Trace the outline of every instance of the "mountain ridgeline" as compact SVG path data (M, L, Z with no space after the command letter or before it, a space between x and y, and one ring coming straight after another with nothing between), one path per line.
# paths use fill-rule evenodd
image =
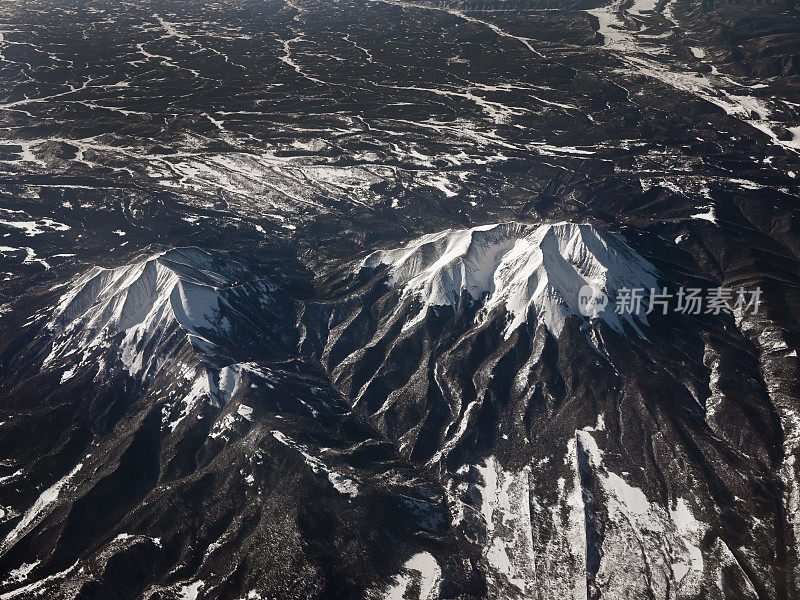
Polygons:
M314 291L304 273L237 254L187 248L157 249L117 266L93 268L40 297L22 335L7 343L3 355L2 402L18 415L2 429L3 476L20 485L2 488L1 506L29 506L25 511L3 510L0 571L15 574L2 583L3 598L193 597L412 598L740 598L793 597L792 519L785 492L795 472L785 469L780 429L759 354L742 315L617 314L612 304L620 289L678 285L683 274L654 264L624 235L586 224L506 222L428 234L319 272ZM613 302L596 317L586 318L578 308L578 291L587 283Z

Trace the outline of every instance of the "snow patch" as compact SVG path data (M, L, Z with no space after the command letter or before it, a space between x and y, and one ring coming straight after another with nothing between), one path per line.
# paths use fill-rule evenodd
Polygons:
M481 500L480 510L486 533L485 555L490 569L487 577L495 589L505 589L510 585L526 597L535 595L535 561L533 553L530 506L530 468L525 468L517 472L505 471L494 457L490 457L482 464L475 467L484 483L480 488Z
M710 222L715 225L719 225L718 224L715 207L711 206L705 208L705 212L698 213L691 215L691 219L701 220L705 220Z
M411 557L403 566L403 572L395 577L396 583L386 592L385 600L407 600L406 592L410 584L416 579L419 583L419 591L418 600L433 600L439 597L439 589L441 581L441 570L435 558L429 552L421 552Z
M63 490L83 466L83 463L79 463L71 471L42 493L33 504L25 513L19 522L0 544L0 556L4 555L26 534L43 520L53 509Z
M302 444L297 442L281 432L274 429L272 432L273 437L281 443L298 451L303 457L306 463L312 470L316 474L324 475L335 489L340 493L352 497L356 497L359 492L359 484L357 480L353 478L333 470L329 467L319 458L310 452L308 447Z
M177 590L179 600L197 600L199 596L200 591L204 586L204 581L200 580L190 584L184 585Z
M41 561L37 560L35 562L27 564L23 564L17 568L10 571L7 578L3 583L3 585L16 584L24 582L28 577L29 574L39 565Z
M243 418L248 421L252 421L252 417L253 411L252 407L244 405L240 405L237 409L237 414Z
M601 560L596 579L614 587L603 592L611 597L639 597L647 591L638 587L645 584L634 579L622 580L613 576L622 566L646 570L655 574L648 585L658 596L666 597L668 590L675 590L679 597L689 597L699 592L703 581L704 561L700 543L708 527L696 519L687 501L679 497L668 509L654 502L650 502L642 490L628 483L624 478L605 467L603 453L592 434L594 428L585 428L576 432L577 449L587 460L587 467L593 470L603 491L603 499L608 516L603 542ZM638 566L629 564L637 561L629 551L632 542L641 548L646 563Z
M695 58L699 59L703 59L706 55L705 51L701 48L697 47L691 47L689 48Z

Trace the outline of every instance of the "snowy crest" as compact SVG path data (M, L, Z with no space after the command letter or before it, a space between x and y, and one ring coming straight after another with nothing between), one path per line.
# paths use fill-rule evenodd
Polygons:
M477 318L481 323L504 310L508 316L507 337L532 315L557 337L561 333L567 316L582 314L580 303L581 289L590 286L596 293L595 304L604 294L610 301L605 310L595 310L596 316L622 335L625 331L624 321L641 334L639 325L647 323L644 315L616 314L613 304L617 290L639 288L647 290L657 287L656 268L628 246L621 236L604 232L591 225L567 223L532 225L510 222L460 230L449 230L424 236L399 249L374 252L363 261L362 267L373 269L387 265L390 285L400 287L419 301L421 311L409 321L408 328L422 318L432 306L456 306L464 291L474 300L483 304Z
M235 339L233 320L242 315L237 306L245 296L256 311L269 301L269 286L253 279L246 268L237 262L211 254L196 248L178 248L155 254L130 264L115 268L95 267L75 280L56 308L49 327L53 335L53 346L45 364L77 352L83 353L85 360L93 349L117 346L122 363L131 374L145 376L157 370L173 350L186 338L202 360L211 362L220 351L220 345Z

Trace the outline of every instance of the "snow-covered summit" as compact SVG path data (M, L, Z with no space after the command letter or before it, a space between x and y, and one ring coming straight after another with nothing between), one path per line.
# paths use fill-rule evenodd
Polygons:
M568 223L533 225L510 222L459 230L449 230L424 236L398 249L374 252L363 261L362 267L374 269L386 264L389 270L389 284L403 287L403 294L413 295L419 302L419 313L409 321L408 327L425 315L431 306L456 306L464 289L473 300L484 303L476 318L483 321L503 310L509 315L506 336L533 316L541 322L555 335L559 336L568 315L581 315L579 307L579 291L585 284L607 295L611 302L598 316L619 333L624 333L623 321L628 322L637 332L646 319L645 315L616 314L613 305L617 290L624 288L657 288L656 268L627 245L621 236L602 231L591 225Z
M257 311L269 302L270 286L262 281L255 280L246 267L235 261L194 248L179 248L154 253L127 265L114 268L94 267L74 281L57 306L49 327L53 335L53 348L45 364L79 351L85 358L93 349L117 346L122 363L131 374L145 376L160 368L166 358L186 339L202 360L213 362L221 344L236 342L233 321L250 321L241 308L243 303Z

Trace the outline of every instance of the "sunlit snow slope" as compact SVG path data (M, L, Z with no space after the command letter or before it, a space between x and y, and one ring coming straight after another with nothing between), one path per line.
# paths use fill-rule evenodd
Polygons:
M568 316L579 315L579 290L587 284L613 300L621 288L642 288L646 290L657 287L656 268L631 249L620 236L601 231L590 225L567 223L532 225L510 222L460 230L449 230L424 236L399 249L372 253L362 264L369 269L388 265L391 285L403 287L403 292L419 299L421 306L417 318L421 318L431 306L457 306L463 289L473 300L485 303L477 318L483 320L504 309L510 316L507 335L526 321L530 313L556 336L560 333ZM617 314L611 305L598 316L619 333L624 333L623 321L639 332L636 320L646 322L645 315Z
M258 329L259 314L269 307L274 286L257 278L238 262L194 248L180 248L155 253L133 263L115 268L94 267L74 281L56 309L50 328L54 336L52 350L45 360L45 365L79 351L87 358L95 348L118 347L120 359L130 374L145 377L157 371L166 359L187 339L203 362L217 362L228 350L247 343Z

